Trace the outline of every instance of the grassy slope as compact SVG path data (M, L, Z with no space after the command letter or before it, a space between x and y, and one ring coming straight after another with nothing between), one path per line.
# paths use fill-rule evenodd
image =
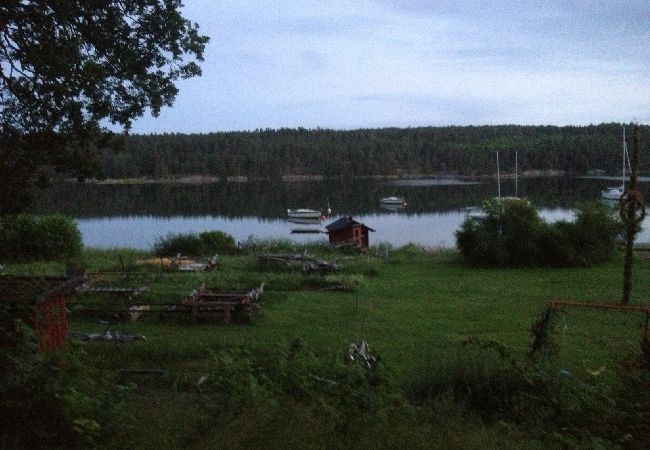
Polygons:
M440 367L466 350L459 343L468 336L495 338L524 352L530 340L529 326L551 298L617 303L620 293L621 258L603 266L585 269L479 269L462 266L455 252L425 253L409 248L395 252L387 259L361 257L346 261L345 274L363 280L359 293L303 290L305 279L301 274L255 270L251 256L225 256L222 270L207 274L166 275L151 283L152 291L141 302L175 302L201 282L226 288L250 287L264 280L267 284L261 313L251 325L224 326L211 323L190 324L182 320L157 321L150 318L123 328L148 336L145 342L121 345L96 343L84 344L97 365L110 370L131 367L162 367L170 371L169 382L141 380L129 406L137 418L136 428L128 435L127 442L113 442L114 446L157 447L304 447L361 446L404 447L459 446L471 448L536 447L536 442L494 425L484 425L449 402L429 417L419 416L396 420L390 430L369 429L352 436L339 436L337 432L298 408L270 417L248 411L225 426L197 427L196 416L201 412L195 397L174 387L177 382L192 382L199 377L209 349L237 346L285 348L293 338L300 337L307 348L319 355L343 354L350 343L365 339L402 384L407 385L414 376L433 367ZM578 371L610 363L598 344L596 328L612 328L622 353L635 346L638 317L584 314L585 320L593 320L590 327L580 328L582 317L572 311L562 321L562 357ZM116 269L116 254L123 254L127 266L143 256L136 252L120 251L111 252L87 251L86 262L91 269ZM633 303L649 305L648 260L636 260ZM79 319L73 329L100 330L101 326ZM39 264L38 271L59 271L58 265ZM31 266L8 266L7 272L27 271Z

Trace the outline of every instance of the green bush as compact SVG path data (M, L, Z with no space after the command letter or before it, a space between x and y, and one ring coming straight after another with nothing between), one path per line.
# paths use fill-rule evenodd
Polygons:
M228 254L236 253L237 249L233 237L221 231L216 230L203 232L199 234L191 233L171 233L163 237L159 237L154 244L153 249L154 253L158 256L168 256L175 255L179 253L186 255L201 256L211 256L215 253Z
M69 217L59 214L45 216L25 215L7 216L0 218L0 257L4 260L33 260L37 259L54 260L72 260L80 255L82 248L81 235L75 222Z
M619 221L613 219L611 211L608 206L600 202L582 204L578 209L575 222L574 247L581 249L581 255L586 261L589 264L610 260L616 248L616 236L622 231L622 227Z
M153 246L154 253L158 256L170 256L178 254L199 255L200 253L200 240L196 234L169 233L165 236L157 238Z
M560 221L552 224L544 222L533 207L526 200L491 200L484 204L485 217L466 219L455 234L457 246L466 260L476 265L517 267L530 266L588 266L611 259L616 246L616 239L621 227L606 205L598 203L589 203L578 206L575 222Z
M234 253L237 248L233 237L230 235L221 231L215 230L211 231L206 231L199 234L199 238L205 250L207 250L209 254L212 248L212 252L227 253Z

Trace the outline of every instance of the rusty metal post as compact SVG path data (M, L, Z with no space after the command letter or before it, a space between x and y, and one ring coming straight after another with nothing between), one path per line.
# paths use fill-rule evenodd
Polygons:
M623 293L621 303L623 305L629 305L632 285L633 244L638 230L638 225L643 219L645 215L645 209L642 197L637 188L638 181L639 155L639 127L637 123L634 128L633 139L633 146L630 181L629 187L620 199L620 212L621 218L625 227L626 239L625 256L623 272Z

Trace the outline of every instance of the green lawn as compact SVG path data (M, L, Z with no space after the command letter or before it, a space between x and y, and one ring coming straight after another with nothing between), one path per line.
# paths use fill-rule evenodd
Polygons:
M204 373L212 373L213 353L238 348L258 352L286 351L296 337L315 358L334 361L342 360L350 343L366 339L393 380L407 392L419 380L447 371L461 360L470 365L478 352L462 344L467 338L496 339L524 355L531 340L530 326L551 299L618 303L621 293L622 257L599 267L580 269L489 269L464 266L455 251L427 252L409 246L382 258L373 255L345 257L343 271L326 279L359 288L347 291L317 290L309 288L319 275L306 276L286 271L258 270L251 254L222 257L222 269L210 273L157 275L158 266L143 266L136 262L148 256L138 252L86 250L84 259L89 271L121 269L118 254L129 270L147 272L151 292L138 297L133 303L174 303L201 283L222 288L249 288L266 282L260 311L251 324L223 325L207 321L194 325L185 317L158 318L148 317L137 322L119 325L119 330L146 335L146 341L123 344L94 342L81 344L92 366L109 374L127 368L162 368L168 372L165 377L137 376L128 379L138 385L127 398L127 408L134 417L134 427L102 443L108 447L125 448L532 448L561 445L520 426L501 421L491 422L443 394L423 407L410 405L404 413L342 432L312 404L291 400L263 406L244 404L236 415L223 409L211 416L199 389L193 387ZM638 350L640 314L570 310L556 319L553 337L560 345L554 370L565 370L580 378L601 367L602 378L612 375L622 360ZM632 304L650 305L649 260L635 260ZM60 264L5 265L5 273L61 271ZM98 331L105 326L75 315L72 325L73 330ZM70 300L71 305L92 300L79 296ZM486 351L481 358L498 360L497 354ZM329 260L338 255L323 254ZM95 299L99 303L117 300Z

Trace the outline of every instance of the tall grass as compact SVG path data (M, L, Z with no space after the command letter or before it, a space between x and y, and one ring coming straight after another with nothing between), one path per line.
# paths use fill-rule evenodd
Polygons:
M127 396L128 411L136 417L134 429L110 441L113 447L252 448L540 448L565 445L642 448L647 416L644 377L626 379L613 366L627 361L628 346L621 350L619 341L637 332L637 321L603 316L594 332L608 337L606 350L602 339L585 339L572 316L559 358L574 361L569 377L560 373L565 364L545 366L547 377L521 365L516 369L491 348L469 347L461 344L469 338L500 341L519 356L526 355L531 323L551 298L617 302L620 296L620 254L614 261L590 268L526 269L473 268L459 263L458 252L431 252L413 245L384 254L348 255L323 248L324 259L341 259L343 271L327 277L256 268L253 251L223 256L220 270L195 274L170 273L151 280L151 292L133 299L132 303L174 303L200 284L227 289L246 289L266 282L260 313L250 325L227 325L206 321L193 326L188 317L146 317L137 322L120 324L120 331L146 335L146 341L124 344L92 342L81 344L91 365L100 373L113 374L124 368L164 368L163 376L126 375L120 383L136 382L137 388ZM376 390L372 376L342 363L350 343L366 339L387 373ZM91 271L120 268L119 254L129 268L154 271L137 266L139 260L150 258L151 254L118 250L87 250L84 257ZM644 281L650 260L637 260L632 303L648 304L650 286ZM73 315L73 330L100 332L106 326ZM598 368L604 360L614 376L590 375L584 370ZM348 285L352 290L315 289L317 283ZM295 337L301 346L294 361L290 355ZM340 383L340 393L333 387L324 379ZM71 297L69 307L84 299ZM610 353L621 357L614 363ZM20 266L9 264L8 272Z

